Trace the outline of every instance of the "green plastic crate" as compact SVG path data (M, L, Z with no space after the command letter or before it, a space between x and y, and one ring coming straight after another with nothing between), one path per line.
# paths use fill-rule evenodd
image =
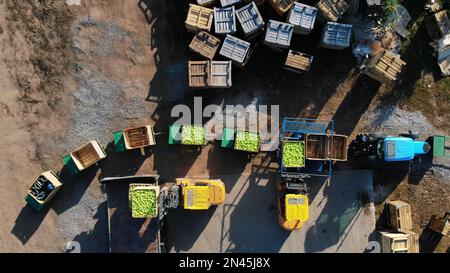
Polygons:
M114 139L114 143L116 152L121 152L126 150L126 148L124 136L123 131L113 132Z
M223 128L222 138L221 145L222 148L232 148L234 147L234 143L235 129L229 128Z
M69 153L68 155L64 156L63 161L64 164L67 168L70 174L74 175L80 172L78 168Z

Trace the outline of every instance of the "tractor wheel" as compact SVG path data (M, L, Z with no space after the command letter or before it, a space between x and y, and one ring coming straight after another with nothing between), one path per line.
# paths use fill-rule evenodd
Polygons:
M415 140L419 138L419 134L415 133L408 133L406 134L400 134L401 137L411 138L411 139Z

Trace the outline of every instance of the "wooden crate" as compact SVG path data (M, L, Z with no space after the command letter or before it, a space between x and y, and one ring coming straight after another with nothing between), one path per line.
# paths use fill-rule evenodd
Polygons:
M106 157L106 155L97 140L93 140L72 151L70 154L71 157L77 167L79 171L81 171L95 164L102 159Z
M185 24L186 27L189 32L195 33L202 30L207 31L209 32L211 28L213 21L213 10L208 8L192 4L190 4Z
M227 34L220 50L218 54L231 60L232 60L233 64L236 64L237 66L244 67L249 59L251 54L250 43L235 37L231 35Z
M321 17L323 21L329 21L336 22L340 19L341 19L345 12L349 9L349 4L345 1L347 0L320 0L317 4L317 9L319 10Z
M212 35L206 32L202 31L199 31L194 37L189 46L190 49L194 52L211 60L213 59L220 45L220 39L219 39Z
M209 81L208 83L209 78L210 68L210 62L208 61L189 61L188 63L189 77L189 87L196 88L205 88L209 86Z
M364 68L364 73L370 77L382 83L386 83L391 82L396 80L401 71L403 67L406 63L401 60L399 56L395 55L388 51L384 51L372 57L368 62L365 69Z
M41 174L38 178L30 187L28 191L29 196L35 200L39 205L43 205L49 202L60 188L62 185L62 183L57 175L52 171L46 171ZM45 192L45 189L42 189L45 183L49 183L48 182L52 184L54 188L53 189L50 193L46 194L45 194L45 198L42 198L38 199L37 196L40 192L44 191Z
M231 72L232 62L230 61L211 61L210 68L211 68L209 80L208 82L210 87L219 88L228 88L232 86Z
M126 149L131 149L142 148L148 146L155 145L156 143L154 135L153 126L147 125L143 126L141 126L129 128L123 130L124 137Z
M304 71L309 71L313 58L312 56L293 50L289 50L285 64L284 68L291 71L298 73L300 73Z
M388 214L388 225L394 228L405 230L412 230L412 224L411 207L408 203L398 200L394 201L390 201L386 203L386 207Z
M200 6L208 7L212 7L215 3L218 0L197 0L197 4Z
M382 231L384 232L380 232L381 240L381 245L382 253L409 253L410 251L410 244L409 240L410 236L408 234L402 233L397 233L393 231Z
M428 226L430 229L436 232L445 236L450 237L450 212L449 212L444 215L444 217L439 217L435 215L432 215L430 222Z
M232 86L231 71L232 61L189 61L189 86L193 88L228 88Z
M267 0L267 1L269 4L276 12L279 16L284 16L284 15L291 7L294 1L292 0Z
M347 161L348 141L348 137L343 135L316 134L308 134L306 137L306 159L311 160L324 160L343 161Z

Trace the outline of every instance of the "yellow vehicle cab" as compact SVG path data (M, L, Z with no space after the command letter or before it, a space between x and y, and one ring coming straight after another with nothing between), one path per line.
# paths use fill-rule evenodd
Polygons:
M225 198L225 186L223 182L219 180L202 180L194 181L190 179L186 178L177 179L177 185L182 185L183 206L185 209L196 210L204 210L208 209L212 205L218 205L223 203Z
M289 230L296 230L301 228L304 222L305 222L309 219L308 199L307 195L299 194L286 194L284 200L284 215L279 215L279 220L280 224L284 229Z

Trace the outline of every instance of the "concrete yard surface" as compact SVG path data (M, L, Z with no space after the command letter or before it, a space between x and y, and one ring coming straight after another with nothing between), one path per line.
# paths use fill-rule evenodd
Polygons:
M373 200L372 172L368 170L336 171L330 181L318 182L314 185L309 185L310 205L309 220L299 231L287 232L278 225L275 180L277 173L252 174L239 176L210 177L222 179L227 186L227 196L224 204L217 207L212 207L207 211L197 211L177 210L170 214L168 220L168 233L170 252L360 252L364 252L368 245L369 239L375 228L375 212Z

